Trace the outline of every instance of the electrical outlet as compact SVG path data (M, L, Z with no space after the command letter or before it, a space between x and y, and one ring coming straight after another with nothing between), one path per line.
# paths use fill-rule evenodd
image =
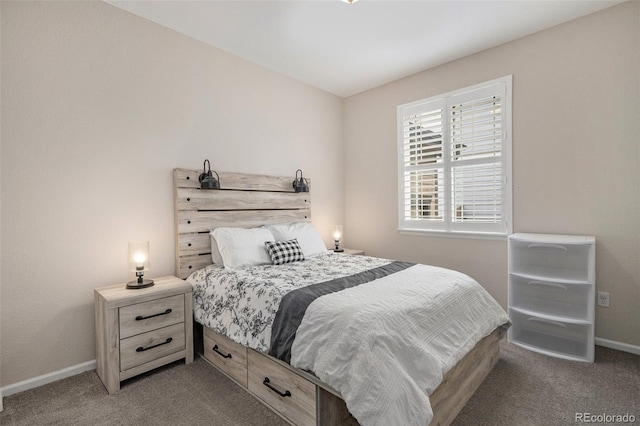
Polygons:
M599 292L601 291L597 292L597 305L603 307L609 307L610 300L608 292Z

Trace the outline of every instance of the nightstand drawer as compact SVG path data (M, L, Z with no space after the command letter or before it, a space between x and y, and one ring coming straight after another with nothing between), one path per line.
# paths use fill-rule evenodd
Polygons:
M316 386L312 383L296 374L267 357L249 348L248 353L248 386L249 390L296 425L316 425Z
M184 322L185 317L184 310L184 295L177 295L169 297L158 299L119 308L120 339L122 339L181 322Z
M233 341L227 337L221 335L204 326L204 357L242 385L247 388L247 350L244 346Z
M154 360L173 353L185 350L185 328L184 323L180 323L121 340L120 345L120 372Z

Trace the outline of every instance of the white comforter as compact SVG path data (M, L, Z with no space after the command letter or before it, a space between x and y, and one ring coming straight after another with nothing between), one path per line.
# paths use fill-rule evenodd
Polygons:
M503 309L475 280L461 273L446 269L423 265L417 265L371 282L320 297L308 306L291 348L291 365L312 372L342 395L349 410L362 425L427 425L433 416L428 396L441 383L443 375L474 347L478 341L509 320ZM265 352L264 343L269 341L271 324L281 297L293 288L345 274L350 256L336 255L293 264L293 268L275 270L273 266L256 267L246 271L226 271L212 266L193 274L189 279L194 285L194 310L197 321L243 344ZM390 262L356 255L353 260L356 271ZM299 284L289 275L292 270L309 267ZM313 267L322 267L321 280L314 280ZM258 302L259 308L250 306Z
M293 343L291 365L313 371L323 381L339 391L353 416L363 425L427 425L433 416L428 396L441 382L444 374L472 349L477 342L498 326L508 322L507 314L489 294L470 277L450 270L422 265L417 265L365 285L361 285L316 299L308 308Z

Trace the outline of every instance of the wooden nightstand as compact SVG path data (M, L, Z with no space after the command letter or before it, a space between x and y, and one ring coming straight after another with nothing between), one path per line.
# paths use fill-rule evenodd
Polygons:
M155 279L155 286L141 289L127 289L124 284L98 288L94 289L95 305L96 356L96 371L109 393L119 392L121 381L166 364L184 358L187 364L193 361L192 286L179 278L168 276Z
M342 254L361 255L365 255L365 251L363 250L352 249L344 248L344 251L342 252L337 252L338 254L342 253Z

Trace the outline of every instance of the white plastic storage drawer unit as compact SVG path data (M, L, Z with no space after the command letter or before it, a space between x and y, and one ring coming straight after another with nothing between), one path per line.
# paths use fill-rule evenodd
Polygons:
M520 233L509 236L509 315L513 324L509 332L509 338L511 342L532 350L554 356L568 359L593 362L594 352L595 260L595 238L587 236L537 234L528 234Z

